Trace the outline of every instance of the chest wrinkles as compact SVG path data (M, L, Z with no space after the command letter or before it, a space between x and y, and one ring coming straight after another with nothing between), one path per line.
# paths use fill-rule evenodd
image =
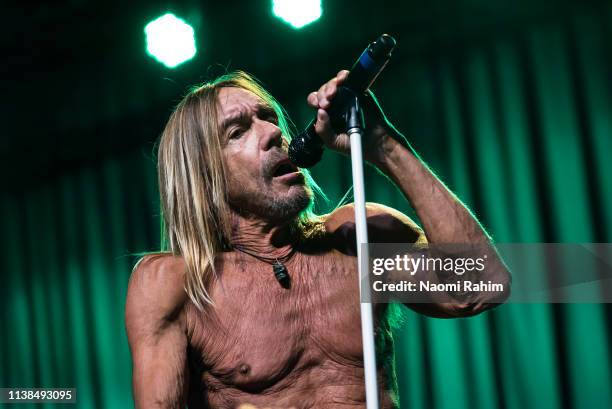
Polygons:
M281 391L310 369L325 366L344 369L361 374L363 364L358 276L356 259L333 250L322 254L308 254L296 253L286 264L291 280L291 288L283 288L276 279L270 265L240 253L224 254L219 266L220 276L211 293L216 305L213 313L200 313L193 309L189 315L192 357L203 381L211 394L228 387L251 393ZM376 317L381 316L381 311L376 311Z

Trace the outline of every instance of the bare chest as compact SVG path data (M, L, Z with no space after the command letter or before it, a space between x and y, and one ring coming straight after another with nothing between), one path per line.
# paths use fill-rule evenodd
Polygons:
M284 384L295 383L295 379L311 369L325 365L358 368L362 366L362 353L358 280L355 258L333 252L317 255L296 254L286 265L291 279L290 288L283 288L275 278L271 266L246 256L239 256L223 266L221 276L211 293L216 304L214 314L201 314L193 318L192 348L209 389L230 387L253 393L267 389L282 388Z

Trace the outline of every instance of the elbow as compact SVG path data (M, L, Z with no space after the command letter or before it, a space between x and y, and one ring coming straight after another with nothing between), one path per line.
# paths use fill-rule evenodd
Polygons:
M498 276L497 281L500 287L498 291L492 294L492 303L502 304L506 302L510 298L512 289L512 276L509 270L504 266Z
M497 307L507 301L511 295L511 288L512 280L510 275L506 270L506 275L483 285L486 287L477 292L472 294L469 301L454 303L450 309L450 315L453 317L469 317L477 315L483 312Z
M496 305L505 303L511 295L512 276L507 268L504 264L501 264L495 267L491 273L486 276L486 282L482 281L483 285L481 285L480 291L476 294L477 302Z

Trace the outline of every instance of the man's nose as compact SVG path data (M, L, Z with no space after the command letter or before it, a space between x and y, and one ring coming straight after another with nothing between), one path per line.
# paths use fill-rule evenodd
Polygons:
M260 146L262 150L268 150L274 147L282 147L282 132L280 128L276 125L272 123L263 120L259 120L260 129L261 131Z

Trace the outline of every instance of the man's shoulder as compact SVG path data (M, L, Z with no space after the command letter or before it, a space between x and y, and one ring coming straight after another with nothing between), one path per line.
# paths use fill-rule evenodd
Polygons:
M403 213L391 207L382 204L371 202L366 202L366 211L368 227L370 229L384 230L388 232L397 231L400 233L406 233L410 231L420 233L421 230L416 223ZM330 213L324 216L326 230L332 234L340 229L347 228L354 228L355 220L355 213L354 204L352 203L339 207Z
M149 314L156 318L164 319L174 316L185 304L188 298L184 287L185 263L182 257L174 256L168 253L147 254L141 258L133 268L129 282L126 306L126 314L129 318L130 314L138 315L143 314Z
M350 203L334 209L331 213L324 216L325 224L328 231L333 231L338 228L347 223L355 223L355 214L354 203ZM407 217L400 212L390 207L374 202L366 202L366 211L368 222L369 223L381 218L390 218L399 219Z
M140 258L134 266L132 270L132 276L138 276L143 275L161 277L169 275L184 275L185 267L185 262L183 256L176 256L168 252L159 252L147 254Z
M390 207L377 203L367 202L366 207L369 241L374 243L415 242L422 240L424 236L422 230L416 223L403 213ZM326 232L336 239L353 244L355 241L355 216L354 204L352 203L339 207L324 217L325 226Z

